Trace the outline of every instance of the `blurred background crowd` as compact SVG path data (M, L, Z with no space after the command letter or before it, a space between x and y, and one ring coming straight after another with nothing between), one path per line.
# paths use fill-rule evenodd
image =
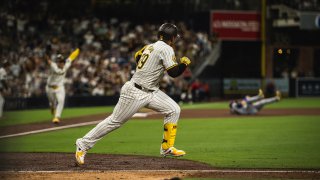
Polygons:
M47 53L54 61L56 55L60 53L67 58L70 52L78 46L81 50L79 57L73 62L72 66L67 73L65 86L67 95L92 95L96 96L101 95L115 95L119 94L120 88L126 81L130 79L135 70L136 63L133 58L134 53L145 45L157 41L157 30L160 24L151 24L147 23L139 24L135 24L128 21L121 21L116 18L112 18L104 20L94 17L59 18L55 17L46 17L40 12L29 14L6 12L1 12L0 16L1 28L0 32L1 58L2 61L7 61L11 64L8 69L8 90L5 96L18 97L24 97L43 96L45 93L45 87L48 74L49 68L45 61L44 57ZM175 48L177 59L184 55L193 60L193 67L205 56L211 51L214 39L208 36L207 32L196 32L189 28L182 22L175 22L179 28L182 38L176 43ZM188 91L192 87L189 82L191 75L190 69L179 78L173 79L166 75L161 84L161 88L171 95L179 94L183 91Z

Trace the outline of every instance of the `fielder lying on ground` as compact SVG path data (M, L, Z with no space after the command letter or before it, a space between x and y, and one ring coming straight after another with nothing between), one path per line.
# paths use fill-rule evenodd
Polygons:
M274 97L268 98L264 98L264 94L262 90L260 88L259 90L259 94L255 96L249 97L251 96L247 96L240 100L232 100L229 105L230 111L231 114L244 115L250 115L258 113L264 106L264 105L280 101L281 97L281 95L280 91L276 91L276 95Z

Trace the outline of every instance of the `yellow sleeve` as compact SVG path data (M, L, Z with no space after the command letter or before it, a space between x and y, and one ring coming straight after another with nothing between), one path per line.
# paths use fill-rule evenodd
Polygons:
M167 71L178 65L179 64L175 64L171 66L166 69L166 71Z
M135 53L134 58L136 61L137 63L140 58L143 52L147 46L146 44L144 47Z

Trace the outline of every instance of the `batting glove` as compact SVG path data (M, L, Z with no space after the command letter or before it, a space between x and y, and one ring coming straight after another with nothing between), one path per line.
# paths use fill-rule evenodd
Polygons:
M187 67L190 63L191 65L191 60L187 57L183 56L185 57L180 58L180 62L186 65Z
M75 59L76 59L80 52L80 49L78 48L72 52L68 58L72 61Z

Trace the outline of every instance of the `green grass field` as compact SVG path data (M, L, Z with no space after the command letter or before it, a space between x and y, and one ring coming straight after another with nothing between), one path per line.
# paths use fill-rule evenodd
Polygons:
M320 116L289 116L269 117L261 117L257 116L245 118L241 117L227 118L213 118L180 120L176 143L176 147L183 149L187 152L187 156L182 158L209 163L215 167L226 168L275 168L320 169ZM162 120L131 120L122 127L101 140L97 144L89 153L135 154L138 155L159 156L159 148L162 137ZM94 126L86 126L86 127L67 129L58 131L5 139L0 140L1 147L0 152L74 152L75 147L74 143L77 138L81 137ZM268 108L320 108L320 98L308 99L286 99L280 102L267 107ZM217 103L208 103L183 106L183 109L196 108L215 108L226 109L228 102L221 102ZM107 112L112 110L112 108L103 108L81 108L82 116L86 112L90 114ZM70 117L75 117L79 115L78 109L67 109ZM40 112L45 110L37 111L24 111L18 113L27 114L31 117L36 112ZM21 118L16 117L16 122L21 122ZM42 121L40 117L38 121Z
M13 111L6 112L5 111L4 116L0 121L0 127L7 126L22 124L36 123L41 122L46 122L51 121L51 115L49 109L37 109L35 110ZM86 108L68 108L64 109L63 114L62 113L63 118L67 118L80 117L86 115L100 114L104 113L108 113L112 112L113 108L114 107L88 107Z
M49 109L39 109L35 110L13 111L5 112L3 117L0 121L0 127L16 125L21 124L25 124L51 121L51 117ZM266 106L266 108L274 109L275 108L320 108L320 98L300 98L298 99L285 99L284 101ZM113 109L113 106L108 106L104 107L98 107L76 108L68 108L64 109L63 114L62 113L63 118L69 118L80 117L85 115L100 114L107 113L111 113ZM223 102L207 103L202 103L189 105L189 104L182 105L182 109L228 109L228 101L221 101Z

